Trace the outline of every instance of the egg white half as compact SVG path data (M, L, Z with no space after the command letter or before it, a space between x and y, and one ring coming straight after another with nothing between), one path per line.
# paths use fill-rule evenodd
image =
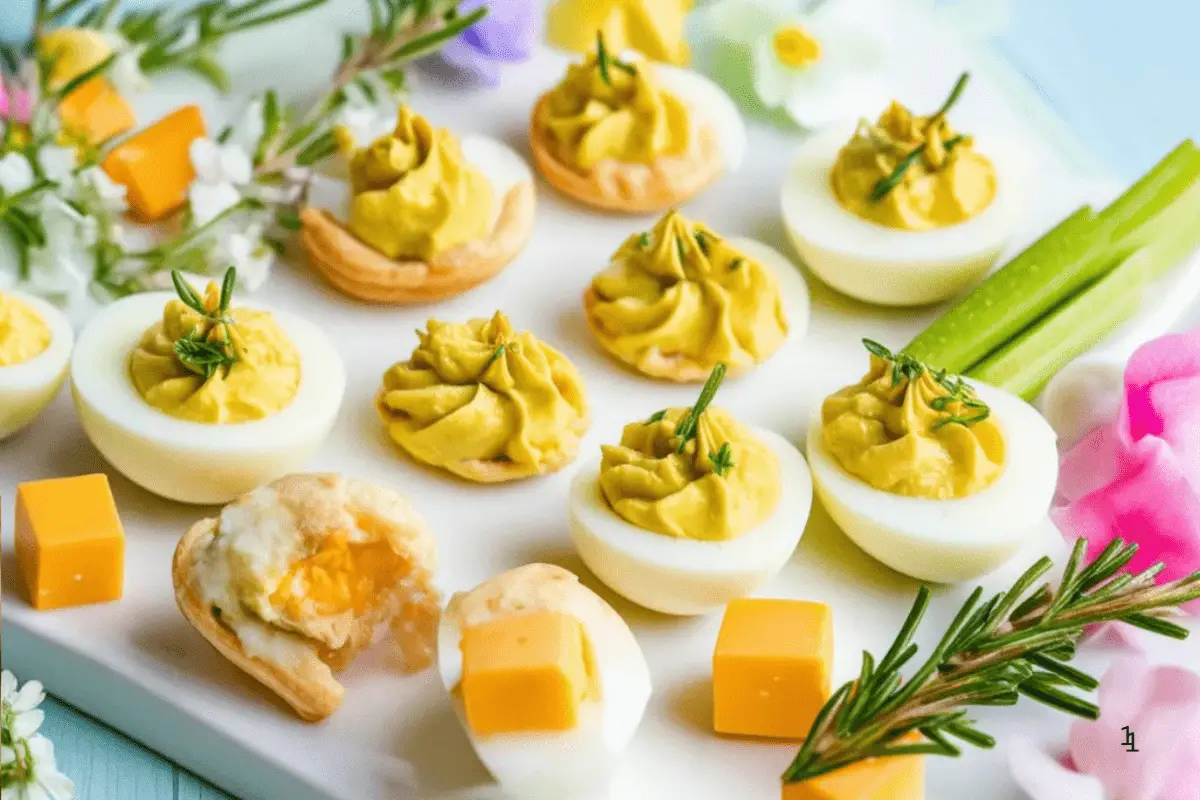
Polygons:
M862 549L891 568L916 578L939 583L953 583L973 579L998 568L1041 531L1057 486L1058 458L1055 432L1033 407L1002 389L972 381L978 395L991 408L991 418L1000 427L1006 447L1005 468L999 477L987 488L962 498L941 500L905 496L878 490L844 470L822 444L820 411L816 413L807 435L807 451L817 493L836 524Z
M438 671L472 745L505 794L520 800L600 800L608 797L610 780L619 758L639 725L651 692L650 672L635 638L623 620L602 599L578 583L565 604L549 609L530 607L527 611L551 610L566 613L579 620L588 638L599 685L599 701L587 701L581 706L577 728L561 732L527 732L479 736L470 728L458 688L462 678L462 632L456 621L443 614L438 637Z
M865 220L841 207L833 191L830 176L840 150L854 133L854 124L841 124L817 133L800 146L784 181L781 196L782 216L791 240L807 266L822 280L844 294L877 305L910 306L934 303L960 293L988 273L1012 234L1022 209L1027 179L1022 159L1002 143L978 136L978 149L992 160L997 172L997 193L991 204L975 218L953 226L923 231L899 230Z
M518 184L534 182L533 173L527 161L511 147L496 139L479 135L467 135L460 138L460 146L465 160L480 171L489 181L494 190L493 225L502 211L503 199ZM330 211L338 220L348 220L350 213L352 194L348 181L339 177L318 174L314 176L308 191L308 205Z
M699 615L718 609L732 600L747 596L771 579L789 560L804 532L811 508L813 493L812 475L803 455L789 441L769 430L747 426L751 434L767 445L779 460L782 491L778 506L762 524L730 541L706 541L678 538L639 528L618 516L603 498L599 486L599 458L581 469L572 481L569 497L569 528L576 548L588 568L610 588L638 605L671 615Z
M716 83L695 71L665 64L654 64L655 73L664 87L688 103L694 113L700 114L712 127L716 135L724 167L727 172L735 172L744 160L747 148L747 130L737 106L730 96Z
M199 423L173 417L150 406L135 389L129 374L129 359L144 331L161 319L165 304L176 296L171 292L140 294L117 301L96 314L80 334L71 371L73 394L85 432L102 455L129 479L160 496L186 503L209 504L227 503L248 491L299 469L324 440L335 421L345 389L345 368L334 346L319 327L293 314L247 303L238 305L270 311L301 356L301 381L295 397L282 411L261 420L225 425Z
M26 427L43 411L56 394L66 375L74 343L74 334L68 318L56 307L42 299L19 291L6 290L6 292L36 311L50 331L51 339L46 349L35 357L19 364L0 367L0 440L10 437Z

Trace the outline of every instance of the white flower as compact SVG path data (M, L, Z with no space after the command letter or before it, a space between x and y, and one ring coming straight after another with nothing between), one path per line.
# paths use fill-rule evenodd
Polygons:
M795 12L792 4L774 0L716 0L703 16L711 35L749 48L751 78L755 93L767 108L781 108L799 124L815 129L839 119L860 117L886 101L883 79L888 47L888 33L864 4L829 0L810 13Z
M219 274L231 266L236 267L239 283L249 291L254 291L263 285L269 276L275 257L274 250L262 240L263 226L256 223L247 227L244 232L231 229L221 231L209 255L209 262L215 273Z
M73 174L78 162L77 152L72 148L62 147L54 145L45 145L39 149L37 156L39 168L46 178L63 186L68 186L73 180Z
M41 219L46 237L46 246L33 248L29 250L30 268L25 287L33 293L70 302L85 293L92 276L93 256L90 248L98 241L99 225L95 218L80 214L75 208L54 193L48 192L41 197Z
M90 209L94 209L113 215L123 213L128 207L126 199L126 187L113 181L100 167L90 166L80 171L77 177L76 188L77 199Z
M248 153L252 153L256 150L265 131L264 110L264 101L257 98L249 102L236 123L232 124L226 144L240 148Z
M16 742L14 748L4 746L2 760L6 766L18 761L18 748L24 764L23 774L14 774L15 782L0 793L0 800L74 800L75 790L73 782L58 771L52 742L41 735L35 735L27 739Z
M21 688L12 672L3 671L0 675L0 716L13 739L23 739L35 734L43 722L44 712L38 708L45 696L42 684L36 681L29 681Z
M388 90L375 80L371 85L376 87L373 98L355 83L345 87L346 101L335 113L332 120L332 127L339 136L339 144L344 151L365 147L376 139L390 133L396 125L398 106Z
M0 187L6 195L16 194L29 188L34 183L35 175L32 165L23 154L13 151L0 158Z
M106 75L122 94L137 94L149 89L150 83L146 75L142 72L139 62L145 47L144 45L133 45L118 31L110 29L100 32L114 52L120 54Z
M194 224L200 226L207 224L240 201L242 194L239 188L248 184L252 177L253 168L250 156L241 146L232 143L220 144L209 138L200 138L192 142L189 151L190 159L197 176L189 190L189 200Z

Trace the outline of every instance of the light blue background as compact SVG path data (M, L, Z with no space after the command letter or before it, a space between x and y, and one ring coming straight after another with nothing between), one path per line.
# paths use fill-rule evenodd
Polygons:
M1200 3L1195 0L1150 0L1135 4L1122 0L1013 0L1014 12L1011 26L997 47L1031 83L1094 156L1119 175L1131 181L1183 137L1200 138L1200 48L1195 37L1200 28ZM48 700L45 732L56 743L60 767L77 782L79 800L215 800L226 797L136 744L60 704ZM32 2L0 0L0 38L12 38L28 18Z

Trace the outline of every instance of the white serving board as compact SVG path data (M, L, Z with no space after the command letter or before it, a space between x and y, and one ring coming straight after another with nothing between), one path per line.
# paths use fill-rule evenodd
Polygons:
M398 674L384 644L373 649L344 673L346 705L322 725L305 724L206 645L175 609L169 577L170 553L187 526L214 509L180 506L152 496L112 472L85 440L66 389L27 433L0 446L0 494L4 499L4 664L246 800L425 800L488 782L432 670L411 678ZM564 350L585 376L596 418L583 452L618 438L622 425L664 406L691 403L696 389L646 381L614 366L590 342L581 317L580 293L624 237L654 220L600 214L566 202L541 185L535 237L518 261L485 287L432 308L394 309L359 306L326 289L298 260L278 268L267 289L272 302L317 319L336 341L348 367L348 391L339 423L311 466L389 483L411 496L438 536L443 567L438 580L447 591L467 588L499 571L533 561L553 561L576 571L630 622L651 664L655 693L617 781L614 800L777 798L779 776L795 747L719 739L711 733L710 660L720 616L678 620L640 610L597 585L573 553L567 533L565 499L572 470L511 486L472 487L417 468L390 447L370 403L383 371L412 350L415 330L430 316L460 320L505 309L515 322ZM45 613L33 612L16 593L11 546L13 492L20 481L108 470L127 533L126 592L119 603ZM937 310L891 311L853 304L810 280L814 304L809 333L745 378L727 383L718 401L746 421L773 429L799 443L808 416L826 393L859 377L865 366L860 337L902 346ZM796 556L761 594L821 600L835 608L837 680L856 675L860 651L886 648L918 585L874 563L836 530L818 506ZM1115 187L1080 175L1005 97L998 82L979 72L955 116L962 128L1006 133L1028 150L1037 175L1022 242L1085 199L1105 199ZM286 96L300 97L319 85L336 58L337 30L354 23L344 4L226 48L241 93L278 85ZM727 235L753 235L787 252L777 207L779 182L799 135L754 124L747 163L686 208ZM546 53L507 73L501 91L418 88L412 102L438 123L503 139L524 152L528 112L537 94L558 78L559 58ZM1017 798L999 751L929 761L929 797L938 800ZM927 39L928 47L897 80L900 93L917 107L933 107L971 57L951 40ZM1018 709L981 709L981 726L1003 738L1018 735L1063 738L1068 722L1027 702ZM185 101L202 103L214 128L230 106L190 79L169 78L141 103L145 121ZM922 639L928 643L970 589L940 589ZM1200 659L1200 645L1165 643L1162 659ZM1036 557L1032 551L986 582L997 588ZM1062 550L1048 525L1042 550ZM1085 667L1103 666L1103 655L1084 654Z

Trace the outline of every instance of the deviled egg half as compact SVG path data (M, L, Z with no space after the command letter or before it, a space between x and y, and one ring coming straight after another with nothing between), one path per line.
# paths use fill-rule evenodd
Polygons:
M476 134L459 138L402 105L394 130L370 142L358 142L346 127L335 130L349 156L348 181L324 175L314 180L301 215L303 243L314 266L332 286L351 297L375 303L418 304L449 298L489 280L519 255L533 231L535 196L532 170L521 156L500 141Z
M491 578L473 590L453 595L443 615L438 636L438 665L441 678L476 752L506 795L517 800L578 800L606 798L614 766L638 727L651 692L650 673L638 644L622 617L566 569L546 564L530 564Z
M26 427L43 411L56 394L66 375L71 356L74 338L73 330L66 316L54 306L39 298L16 291L2 291L0 295L0 440L10 437Z
M630 235L611 258L610 265L593 279L583 298L588 329L604 350L620 362L650 377L681 382L703 382L719 362L732 373L745 372L774 355L789 338L800 339L806 332L810 310L808 287L798 268L778 251L753 239L725 238L704 225L671 210L651 230Z
M581 203L607 210L628 213L644 213L667 210L698 194L723 174L738 169L746 152L746 130L736 106L727 94L713 82L693 71L647 61L637 53L615 54L606 47L603 33L596 33L596 49L581 62L567 65L563 79L539 99L531 116L530 141L536 168L552 186Z
M782 188L782 212L785 226L797 250L812 272L839 292L870 303L893 306L930 304L960 293L989 272L1011 235L1020 211L1024 178L1020 160L1002 142L956 133L946 117L968 82L964 73L944 105L930 116L916 116L896 101L874 122L864 119L855 126L834 126L813 136L800 147Z
M972 579L996 569L1041 532L1057 485L1058 458L1055 432L1033 407L1002 389L945 375L904 354L893 354L877 342L863 340L871 354L869 371L860 381L827 397L808 430L807 451L817 492L833 520L865 551L893 569L919 579L945 584Z
M211 282L203 295L174 272L175 293L147 293L118 300L95 315L80 334L71 371L75 403L86 434L103 456L126 477L155 494L177 501L200 504L223 503L301 467L323 442L336 418L345 389L345 371L339 355L328 337L315 325L291 313L232 303L235 273L231 267L220 287Z
M740 425L727 411L709 406L724 375L724 365L717 365L693 407L665 409L625 426L619 445L603 446L601 461L581 469L571 484L568 525L576 548L587 566L610 588L639 605L667 614L694 615L706 613L754 591L774 576L790 558L805 529L812 503L812 479L803 455L785 439L769 431Z

